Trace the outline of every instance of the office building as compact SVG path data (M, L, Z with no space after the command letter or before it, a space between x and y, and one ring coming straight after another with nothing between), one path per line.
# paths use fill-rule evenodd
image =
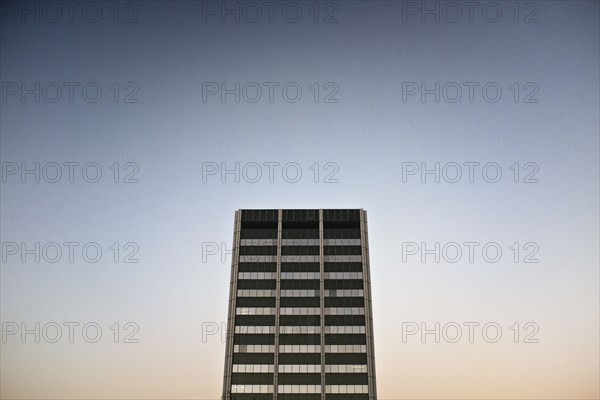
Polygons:
M361 209L280 210L238 210L235 215L223 393L224 400L376 400L376 386L367 220L367 212Z

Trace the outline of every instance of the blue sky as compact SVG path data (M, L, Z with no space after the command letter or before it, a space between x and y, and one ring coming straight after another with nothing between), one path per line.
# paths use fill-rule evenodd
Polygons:
M297 23L288 22L277 9L270 24L266 18L256 23L202 14L209 2L151 1L121 8L117 24L109 2L98 2L103 15L97 23L87 22L78 8L71 24L64 13L58 22L35 21L4 5L0 30L0 62L2 87L0 157L5 175L0 192L3 252L1 275L2 322L34 323L97 322L103 329L103 339L93 345L82 339L22 343L17 334L2 342L2 397L15 398L218 398L221 390L224 344L216 334L201 342L203 324L226 321L230 259L214 255L202 259L203 243L231 243L234 211L239 208L363 208L368 211L379 397L383 399L416 398L598 398L598 255L599 9L597 1L520 2L517 23L512 2L496 2L503 15L496 23L488 22L476 8L473 23L464 18L452 23L403 14L403 2L343 1L321 6L317 24L309 1L293 3L304 13ZM471 321L499 323L504 338L495 345L479 338L473 342L397 342L406 321L428 324ZM500 261L423 262L415 255L402 262L402 242L434 243L497 242L504 251ZM473 184L464 176L458 183L421 181L418 174L402 182L403 164L412 162L432 168L437 164L479 162ZM9 243L79 243L72 264L64 254L56 264L7 254ZM211 174L203 183L203 162L251 168L248 163L263 165L262 179L255 183ZM256 82L264 91L256 103L230 95L207 95L203 102L203 82L232 88ZM437 103L432 95L402 97L403 82L448 87ZM514 343L509 326L537 323L539 343ZM489 184L481 174L481 166L494 162L502 168L501 180ZM86 261L79 250L87 243L97 243L103 254L96 264ZM94 162L103 172L97 184L85 181L80 167ZM280 173L286 163L299 163L303 177L295 184ZM124 323L137 323L139 344L123 343ZM42 174L51 172L51 162L64 166L62 180L50 184ZM503 90L498 102L486 101L481 90L488 83ZM298 102L287 101L280 90L287 84L303 90ZM538 263L523 263L529 241L538 246ZM31 90L40 81L40 103L30 94L21 102L21 83ZM537 183L523 183L526 163L535 163ZM40 183L31 174L19 179L23 164L30 169L40 162ZM267 180L268 162L280 162L272 183ZM453 95L454 82L464 90L458 103L445 100ZM73 184L68 181L65 162L76 162ZM473 102L468 101L465 82L476 82ZM69 102L65 82L75 82L73 102ZM120 343L114 343L112 325L120 322ZM124 256L135 250L138 263L123 263ZM515 264L510 246L518 242L520 260ZM62 96L54 102L53 83L63 88ZM103 91L97 102L88 101L97 86ZM268 82L274 82L274 100L268 101ZM338 183L322 182L333 169ZM514 163L519 163L519 184L514 182ZM122 22L131 11L138 23ZM337 23L321 22L331 12ZM122 182L130 172L138 183ZM314 183L315 162L321 174ZM523 23L527 15L539 22ZM120 250L115 263L114 242Z

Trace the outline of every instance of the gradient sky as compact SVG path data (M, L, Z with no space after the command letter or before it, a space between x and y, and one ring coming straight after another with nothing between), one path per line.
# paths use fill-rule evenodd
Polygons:
M77 399L126 398L217 399L221 393L225 345L217 334L202 342L202 324L226 321L231 257L209 256L203 263L201 243L224 243L231 248L234 211L239 208L363 208L368 210L378 393L380 399L504 398L589 399L599 398L599 43L599 3L595 1L536 1L538 24L521 21L534 9L519 3L519 23L513 22L512 2L497 2L504 14L498 23L487 22L476 8L474 21L436 22L411 15L403 23L403 2L337 1L337 23L314 23L309 1L298 2L304 14L298 23L289 23L276 11L273 22L221 22L217 15L203 22L202 1L137 1L137 23L113 23L112 2L100 2L103 15L98 23L86 22L77 9L72 24L65 15L57 22L24 20L3 5L0 27L0 70L3 83L96 82L104 89L100 102L87 103L76 88L74 101L34 102L31 94L23 104L17 94L1 102L0 160L4 163L97 162L104 173L99 183L87 183L77 174L74 182L38 183L10 175L1 187L1 242L98 242L104 253L99 263L84 262L79 253L75 262L39 263L10 255L1 267L1 318L3 323L96 322L104 329L101 341L88 344L77 330L74 342L21 342L17 335L1 344L1 398ZM401 262L402 242L499 242L504 252L500 262L436 262L413 257ZM487 184L478 173L474 183L421 182L417 176L401 181L404 163L496 162L504 168L501 181ZM220 102L217 95L202 102L202 83L296 82L304 89L300 102L288 103L276 92L275 102ZM489 104L478 91L473 102L420 101L419 95L402 102L402 83L497 82L504 91L500 101ZM473 344L464 337L458 343L434 342L431 334L423 344L416 335L401 343L403 322L434 323L497 322L504 331L499 343L487 343L477 331ZM272 184L265 176L257 183L202 176L202 163L297 162L302 166L303 178L295 184L284 181L279 168ZM137 242L139 264L113 263L111 243ZM537 242L539 263L514 263L509 247L513 243ZM537 163L539 184L512 183L511 164ZM112 183L111 164L137 163L139 183ZM138 344L113 343L110 325L136 322ZM514 343L509 326L536 322L538 343ZM509 87L515 82L537 84L536 103L514 102ZM314 103L310 85L336 83L338 103ZM127 81L138 85L137 103L113 102L111 87L117 81L123 98ZM338 164L337 183L322 183L326 161ZM319 161L321 183L314 183L310 166Z

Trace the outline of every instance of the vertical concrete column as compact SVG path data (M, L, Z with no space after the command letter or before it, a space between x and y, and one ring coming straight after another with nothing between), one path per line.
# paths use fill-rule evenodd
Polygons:
M277 245L277 253L276 296L275 328L274 355L274 378L273 382L274 388L273 395L273 399L277 400L278 394L278 373L279 341L280 325L279 326L280 315L281 282L281 261L282 231L282 217L283 213L281 208L278 211Z
M369 400L377 400L374 345L373 324L371 289L370 267L368 237L368 233L367 212L361 208L360 213L361 243L363 271L364 301L365 299L365 314L366 318L365 323L367 347L367 361L369 393Z
M320 300L320 332L321 354L321 399L325 400L326 396L325 391L325 329L324 298L324 278L325 274L324 269L324 244L323 209L319 209L319 251L320 273L320 288L319 292Z
M234 345L233 342L234 338L235 306L237 295L238 266L239 258L240 235L241 227L241 209L235 212L232 256L232 261L230 283L229 301L226 337L226 351L224 371L223 399L228 400L232 397L230 395Z

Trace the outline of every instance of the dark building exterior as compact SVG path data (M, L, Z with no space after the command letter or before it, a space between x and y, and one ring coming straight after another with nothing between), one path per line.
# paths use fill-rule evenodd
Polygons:
M289 400L377 400L376 388L367 221L367 212L361 209L281 210L240 210L235 212L235 220L223 393L223 398L230 400Z

